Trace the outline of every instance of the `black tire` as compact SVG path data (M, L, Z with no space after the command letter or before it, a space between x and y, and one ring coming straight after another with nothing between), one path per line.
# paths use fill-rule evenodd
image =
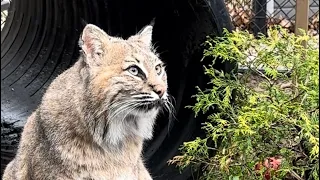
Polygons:
M1 141L1 174L5 166L13 157L21 128L26 119L37 106L46 88L55 77L70 66L77 60L79 49L77 44L80 33L84 25L82 19L86 22L98 25L111 35L116 36L121 36L125 38L133 34L156 17L153 39L157 46L162 58L168 65L169 88L170 92L176 99L177 120L173 120L170 126L166 115L159 118L155 133L155 137L152 141L147 142L144 154L147 161L147 165L155 179L185 180L191 177L192 171L188 168L181 175L176 167L167 165L167 161L177 154L179 146L185 141L204 134L200 129L200 124L204 120L200 117L195 119L191 110L183 107L195 103L190 97L196 93L195 86L205 87L207 81L202 68L208 61L200 62L203 52L202 44L207 35L221 36L223 28L232 29L230 19L223 0L200 0L196 1L176 0L162 0L156 1L142 0L138 1L86 0L54 0L48 1L38 0L18 1L12 0L5 26L1 32ZM228 71L233 67L229 64L221 63L216 67ZM18 124L11 126L10 122L18 120Z

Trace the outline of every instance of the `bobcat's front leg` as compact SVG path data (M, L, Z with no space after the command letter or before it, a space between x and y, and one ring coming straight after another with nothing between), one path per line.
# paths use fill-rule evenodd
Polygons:
M138 180L153 180L153 179L147 169L143 163L142 159L140 159L138 165Z

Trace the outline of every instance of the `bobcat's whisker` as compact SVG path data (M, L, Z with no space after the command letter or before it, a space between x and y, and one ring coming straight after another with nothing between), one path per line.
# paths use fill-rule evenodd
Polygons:
M176 104L176 102L175 98L171 95L168 94L168 99L171 104Z
M131 96L133 98L139 99L148 98L152 98L152 96L148 94L140 94Z
M125 104L117 109L113 112L111 112L112 117L111 115L108 119L112 121L114 117L115 118L116 117L125 110L126 110L132 106L133 105L135 104L132 102Z
M135 105L137 106L135 107L132 107L132 109L130 109L126 115L122 118L121 122L123 122L125 119L130 113L136 109L136 107L138 107L140 105Z
M95 115L98 117L100 117L103 113L107 112L111 112L115 109L120 106L125 105L128 103L130 103L130 100L129 102L127 101L119 101L121 102L116 101L112 103L108 106L105 106L103 110L99 111L99 113Z
M125 110L127 110L132 106L133 109L137 108L138 106L135 105L135 104L143 101L130 100L130 101L123 103L116 104L116 106L122 105L120 107L113 112L114 111L110 111L112 112L112 116L110 117L108 118L112 120L112 119L117 116ZM114 109L117 107L112 108Z
M164 104L168 105L168 107L170 111L170 113L174 115L175 114L176 114L174 106L170 101L166 101L166 103Z

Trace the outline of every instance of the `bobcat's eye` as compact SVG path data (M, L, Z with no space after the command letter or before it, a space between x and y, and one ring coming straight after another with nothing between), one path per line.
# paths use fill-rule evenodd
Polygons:
M142 79L142 80L146 80L147 78L145 73L136 65L132 65L130 66L124 70L127 71L134 76L136 76Z
M128 70L132 75L137 76L139 73L139 69L135 66L131 66Z
M161 65L157 65L155 68L157 74L160 75L161 75L162 71L162 69Z

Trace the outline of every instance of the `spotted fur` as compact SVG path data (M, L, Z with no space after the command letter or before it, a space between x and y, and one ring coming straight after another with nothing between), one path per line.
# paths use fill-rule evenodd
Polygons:
M51 84L45 94L40 105L28 119L23 131L16 157L8 165L3 176L3 180L67 180L71 179L82 180L86 179L97 180L151 180L151 176L144 165L141 153L144 140L152 138L154 124L159 111L163 108L172 109L167 92L167 78L163 63L152 46L151 40L153 27L149 25L139 32L126 40L116 37L111 37L95 25L87 24L82 33L79 42L81 49L79 60L70 68L57 77Z

